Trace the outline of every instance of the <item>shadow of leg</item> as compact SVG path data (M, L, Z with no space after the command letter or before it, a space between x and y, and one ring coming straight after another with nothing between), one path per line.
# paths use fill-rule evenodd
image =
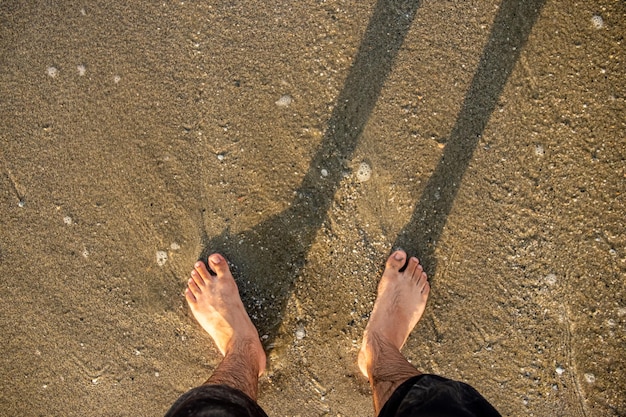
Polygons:
M466 170L472 158L473 152L523 48L546 0L519 1L515 0L503 0L500 6L489 38L453 129L442 156L433 174L430 178L415 209L411 218L398 235L394 246L402 248L418 255L429 276L434 276L436 269L436 261L434 251Z
M227 231L213 238L204 237L201 260L206 260L206 256L213 252L220 252L233 262L233 273L238 282L242 298L261 335L273 336L272 332L281 321L282 312L317 232L324 220L346 168L346 162L350 159L377 100L419 6L420 1L378 0L358 52L332 114L324 137L317 151L289 209L268 219L251 229L233 236ZM321 179L320 172L323 167L329 175Z

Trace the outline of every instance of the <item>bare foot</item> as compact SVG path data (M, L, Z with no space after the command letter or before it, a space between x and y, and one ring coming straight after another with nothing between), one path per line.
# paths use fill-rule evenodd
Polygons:
M203 262L196 262L192 271L185 294L188 303L195 318L203 328L213 339L221 353L226 356L230 352L243 349L258 361L260 376L263 372L266 364L266 357L256 329L249 317L241 300L238 289L225 258L219 254L213 254L208 257L209 266L217 275L211 275Z
M399 272L405 262L406 256L405 251L397 250L388 258L385 270L379 283L377 297L369 320L365 330L361 349L358 356L358 363L361 371L367 378L376 353L376 341L387 343L400 350L424 312L430 288L426 275L417 258L413 257L409 259L408 265L405 271Z

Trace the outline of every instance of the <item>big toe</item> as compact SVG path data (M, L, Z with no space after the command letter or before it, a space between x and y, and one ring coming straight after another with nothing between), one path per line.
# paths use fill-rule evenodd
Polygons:
M406 260L406 253L402 250L395 250L389 257L387 261L386 267L395 271L399 271L404 265Z
M211 255L210 255L208 259L211 269L216 273L219 278L230 272L228 264L226 260L222 255L216 253Z

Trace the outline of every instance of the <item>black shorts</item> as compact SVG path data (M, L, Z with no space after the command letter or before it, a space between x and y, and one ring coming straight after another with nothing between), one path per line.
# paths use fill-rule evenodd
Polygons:
M434 375L424 374L409 379L397 388L380 412L379 417L472 417L476 416L487 417L501 416L490 403L473 388L467 384ZM230 417L234 416L251 417L267 417L266 413L250 398L242 392L224 385L204 385L193 389L182 395L170 409L164 417Z
M182 395L174 404L167 413L165 417L248 417L267 417L266 413L262 410L260 406L248 396L239 390L223 385L202 385L191 390Z
M379 413L379 417L500 417L500 413L479 393L471 385L430 374L422 374L406 381L397 388Z

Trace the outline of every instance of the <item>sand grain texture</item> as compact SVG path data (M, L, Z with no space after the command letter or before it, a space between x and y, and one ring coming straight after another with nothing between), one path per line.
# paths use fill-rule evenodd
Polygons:
M4 353L0 359L0 415L161 416L178 395L205 380L219 360L217 351L193 319L181 295L190 269L200 255L219 250L233 262L241 293L268 349L269 373L262 379L260 403L272 416L373 415L369 387L357 371L356 356L384 261L392 246L399 245L423 259L433 285L427 311L404 350L419 369L472 383L506 416L625 416L626 237L624 228L626 177L624 40L626 8L622 1L378 1L324 1L110 2L1 2L0 7L0 322ZM356 176L363 162L372 169L367 182Z

